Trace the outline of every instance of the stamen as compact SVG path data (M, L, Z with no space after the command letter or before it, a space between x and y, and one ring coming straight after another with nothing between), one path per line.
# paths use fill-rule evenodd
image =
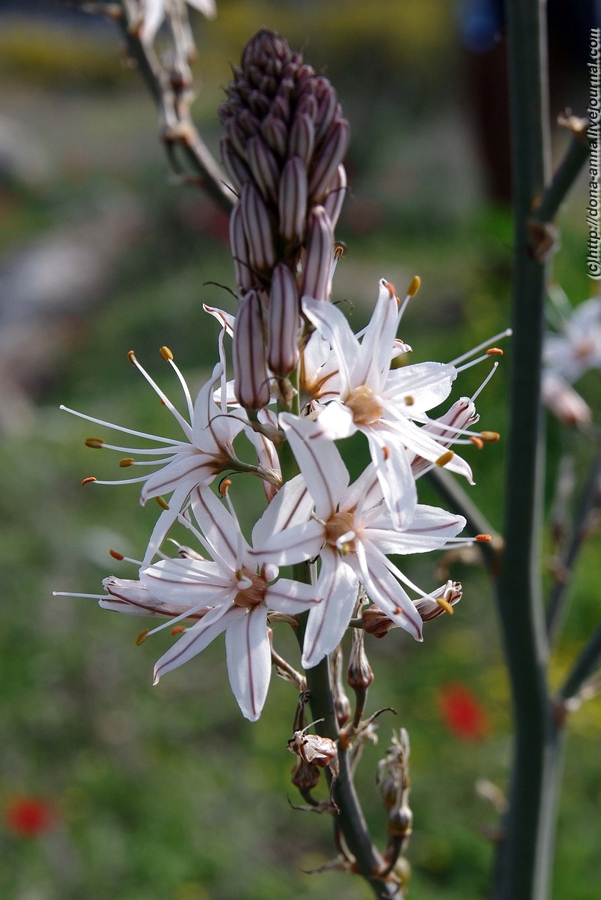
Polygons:
M139 646L146 640L150 632L148 628L141 631L135 640L135 645Z
M104 443L103 439L97 438L87 438L84 443L88 447L94 449L99 449L103 447Z
M53 591L52 594L54 596L60 596L80 598L88 599L105 600L111 600L110 595L105 594L101 595L94 594L80 593L75 592Z
M395 298L396 292L394 285L390 282L384 281L384 283L388 289L391 298Z
M125 557L124 556L124 555L112 549L109 550L109 555L113 558L119 561L123 561Z
M129 352L128 357L132 363L140 372L155 391L161 400L173 415L190 441L192 441L192 430L190 425L183 417L156 383L137 360L133 351Z
M157 503L162 509L166 511L170 509L169 505L168 504L164 499L162 496L156 496L155 499Z
M420 288L421 284L421 279L419 276L415 275L412 279L407 289L407 296L412 297L416 295Z
M504 355L504 351L503 350L499 348L493 347L494 348L489 348L486 352L486 354L490 356L493 355Z
M187 383L184 378L181 372L173 360L173 353L168 361L175 372L177 376L184 393L191 424L194 417L194 409L192 400ZM162 350L168 350L168 348L162 348Z
M450 615L454 615L454 611L452 606L447 599L443 596L436 598L436 603L446 612Z
M414 398L410 395L408 395L404 398L404 402L406 406L413 406L415 401L414 402Z
M108 422L79 412L60 404L59 409L65 411L78 417L102 426L138 437L161 443L168 444L174 446L182 445L182 442L172 439L168 439L146 433L141 432L113 424Z
M451 361L450 364L455 366L484 349L498 340L512 335L512 329L509 328L504 331L492 337Z
M159 350L160 355L164 360L168 362L173 360L173 354L171 350L166 346L162 346Z
M383 456L385 461L388 461L390 458L390 450L387 445L383 445L381 449L382 449Z
M481 438L474 436L470 436L470 440L479 450L483 449L484 443Z
M119 461L119 467L124 468L132 466L134 463L134 459L130 457L128 458L124 458Z
M88 477L84 478L81 483L83 487L84 486L89 483L96 482L98 481L96 477L92 476Z
M500 438L500 434L496 432L490 431L481 431L479 437L485 442L497 442Z
M485 378L479 387L470 399L474 402L489 382L498 368L499 364L498 362L495 362L489 374Z
M477 534L474 539L477 543L485 543L492 542L492 536L488 534Z
M435 464L441 468L448 464L454 456L454 451L450 450L440 456L439 458L435 460Z
M170 632L171 636L175 636L187 630L186 626L180 625L176 625L178 626L173 627Z
M231 486L232 482L230 478L225 478L220 482L219 487L219 492L224 499L227 496L229 487Z

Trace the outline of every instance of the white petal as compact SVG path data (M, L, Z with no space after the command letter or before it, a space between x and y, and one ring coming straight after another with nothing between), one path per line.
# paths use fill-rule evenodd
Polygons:
M197 9L209 19L215 18L217 14L216 6L214 0L187 0L189 5Z
M328 550L322 554L322 567L317 585L317 592L322 602L309 613L303 648L302 664L305 669L313 667L337 647L349 623L357 599L358 579L350 567L334 551Z
M309 490L315 502L316 514L321 519L328 519L335 511L349 483L349 475L339 452L333 443L325 440L315 439L315 435L319 434L319 425L307 419L300 419L289 414L280 414L280 420Z
M186 630L175 644L157 661L154 671L154 684L157 684L162 675L182 665L200 652L229 626L235 623L245 614L244 610L235 606L229 607L220 607L212 610L196 624Z
M274 563L278 565L290 565L310 559L318 555L325 539L323 526L316 521L312 520L303 525L294 526L267 537L264 543L251 551L251 556L259 563Z
M302 301L303 311L307 317L315 326L318 331L332 346L338 359L343 394L346 394L351 387L356 386L353 377L353 368L361 348L344 315L333 304L314 300L303 296Z
M338 401L334 400L325 407L320 413L316 421L319 426L318 434L323 437L331 441L343 439L352 435L357 431L352 414L348 408Z
M413 399L413 403L408 409L408 413L426 411L438 405L446 399L450 393L457 374L454 366L436 362L424 362L392 370L388 376L385 387L385 394L390 397L399 398L409 396Z
M283 613L293 615L311 608L321 601L318 595L316 586L288 579L279 579L275 584L270 586L265 595L265 601L269 609Z
M368 577L363 576L364 586L369 596L395 623L408 632L418 641L423 640L422 633L422 618L404 589L401 585L379 560L375 559L371 554L367 554L365 562L367 569Z
M186 488L186 495L196 486L211 481L215 476L215 462L214 457L192 452L177 454L173 460L151 475L145 483L141 492L141 502L145 503L150 499L175 490L179 488Z
M365 529L366 538L373 542L384 554L404 554L430 551L442 547L449 538L455 537L466 527L466 521L462 516L452 514L440 508L420 504L416 506L413 518L408 526L399 531L394 531L391 518L384 515Z
M143 18L141 32L141 37L144 42L150 44L153 40L164 18L165 12L165 0L143 0Z
M267 609L263 604L252 608L245 616L234 621L228 628L226 635L226 646L227 666L231 688L244 716L251 721L256 721L260 716L266 697L271 674L271 649L266 624Z
M252 537L252 544L258 548L276 533L308 521L313 508L313 500L308 491L303 476L299 475L283 485L253 528Z
M387 282L382 279L379 283L379 296L370 322L365 331L355 372L353 377L359 383L367 385L377 392L382 389L388 373L393 352L393 344L398 325L399 306L396 298L390 289Z
M373 462L387 507L391 515L395 528L403 528L411 522L417 501L417 493L412 472L404 447L382 429L372 429L364 429L368 439Z
M448 451L445 444L437 442L428 431L412 422L396 409L389 402L386 407L386 413L394 414L394 418L387 418L381 421L385 423L382 427L389 430L394 439L401 443L413 454L419 455L433 463ZM444 465L449 470L465 476L470 484L474 484L471 468L463 458L454 453L450 461Z
M230 337L233 337L235 318L234 316L219 308L210 306L206 304L203 304L204 311L213 316L226 331Z
M232 517L224 505L208 487L202 486L195 489L191 495L191 506L195 517L202 533L210 545L215 558L219 557L232 570L236 568L237 560L237 541L238 529ZM243 539L243 550L248 552L248 546Z
M368 466L354 483L350 487L346 493L344 499L340 505L340 511L347 511L355 509L360 501L362 513L364 513L381 503L383 499L383 494L374 465L373 464Z
M177 488L171 496L168 509L162 512L156 523L150 538L143 562L146 567L153 559L164 540L168 532L175 522L185 502L189 492L189 488L185 485Z
M143 586L147 588L151 595L166 603L177 605L184 608L200 605L221 606L231 591L235 589L235 584L232 579L224 578L219 568L214 562L179 559L162 560L140 572L140 580Z

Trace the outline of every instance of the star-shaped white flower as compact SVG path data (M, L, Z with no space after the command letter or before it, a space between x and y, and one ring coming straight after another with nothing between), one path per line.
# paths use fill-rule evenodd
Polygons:
M268 609L291 616L315 607L320 601L315 587L285 578L277 579L278 569L259 552L253 552L243 536L232 508L230 513L208 486L194 488L190 498L190 507L199 528L183 517L179 518L194 534L212 559L202 559L199 554L186 553L185 558L165 559L141 569L138 582L124 582L109 578L104 584L111 595L100 602L107 608L125 612L127 606L147 610L148 614L170 616L170 620L150 633L173 626L174 622L198 619L155 664L154 684L165 673L180 666L201 652L216 637L225 630L228 673L233 692L245 717L253 721L259 717L264 704L271 674L271 653L267 623ZM253 528L253 544L261 545L270 536L307 520L313 505L302 480L298 478L283 487Z
M141 36L143 41L148 44L152 43L166 15L172 13L172 6L184 5L184 0L140 0L142 18L141 29ZM217 12L214 0L185 0L189 5L199 10L209 19L215 18Z
M565 304L565 315L560 315L559 324L562 334L547 333L544 345L544 363L552 373L561 377L565 382L574 383L589 369L601 368L601 298L595 297L580 304L572 311L566 297Z
M288 528L265 538L254 551L263 561L283 565L319 556L322 563L316 590L322 602L310 612L305 635L302 662L305 668L313 667L339 644L352 615L360 582L372 600L398 625L408 631L418 640L422 640L422 618L400 581L423 597L429 596L419 589L387 558L386 554L403 554L427 551L447 546L465 526L465 519L432 507L419 505L414 508L411 524L402 530L397 529L383 501L382 491L374 467L370 465L355 483L349 487L349 474L336 446L327 440L315 439L320 432L319 423L282 413L280 419L315 505L314 517L311 521ZM393 482L390 490L397 496L402 497L402 485Z
M303 312L335 351L339 363L340 393L319 415L317 434L335 441L360 431L366 435L379 481L395 527L402 528L410 521L417 498L409 458L416 455L464 475L473 484L470 466L415 422L428 422L426 412L447 398L457 373L455 365L430 362L390 370L395 337L404 306L400 306L389 282L381 280L378 300L371 320L360 343L344 316L334 305L303 297Z

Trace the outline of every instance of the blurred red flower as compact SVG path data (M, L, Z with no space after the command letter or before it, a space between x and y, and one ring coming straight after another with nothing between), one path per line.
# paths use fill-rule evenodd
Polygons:
M32 796L19 796L12 799L6 807L4 818L7 829L16 836L22 838L32 838L51 831L56 823L56 813L54 807L44 798Z
M445 725L452 734L464 741L476 741L481 740L490 732L490 720L487 712L468 686L458 682L445 685L439 689L437 698L439 710Z

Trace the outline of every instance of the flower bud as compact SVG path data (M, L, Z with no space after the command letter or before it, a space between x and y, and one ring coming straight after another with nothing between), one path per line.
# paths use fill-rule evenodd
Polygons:
M323 77L318 77L315 81L315 96L317 100L318 108L316 116L316 142L319 143L326 134L336 115L338 104L336 93L329 81Z
M282 119L270 114L263 119L261 126L261 133L264 139L270 148L282 158L286 155L288 139L288 130Z
M248 162L253 176L262 193L265 200L278 201L279 166L274 155L259 135L255 135L247 141L246 150Z
M317 300L329 301L333 255L333 229L328 215L322 206L316 206L311 211L308 218L308 230L307 249L303 267L303 279L301 296L309 296Z
M360 629L354 628L352 634L352 644L347 675L347 681L350 687L355 690L366 689L372 684L374 677L373 672L369 664L364 647L364 632Z
M324 142L323 147L319 150L309 178L309 198L314 202L321 200L338 167L345 155L347 148L350 134L349 123L344 119L340 119L333 124Z
M323 205L330 219L333 229L336 225L346 196L347 188L347 181L345 167L341 164L338 168L332 180L328 186L326 196L323 202Z
M286 264L280 263L274 270L271 287L268 314L268 330L267 363L271 371L278 377L286 377L295 367L299 358L298 333L300 321L300 311L298 293L294 276Z
M230 233L230 241L235 271L236 284L238 289L244 293L253 288L255 284L249 258L248 249L242 218L242 210L239 202L235 204L230 217L229 227Z
M315 141L315 129L314 124L310 116L305 113L296 114L290 132L289 147L288 151L290 156L299 156L307 167L310 163L312 158Z
M449 580L446 584L431 593L430 597L423 597L413 601L415 606L423 621L428 621L441 615L446 612L452 612L452 607L461 600L462 594L462 585L458 582L453 582Z
M240 199L242 211L242 217L251 263L256 270L265 271L273 267L275 260L275 254L269 216L266 206L256 185L252 182L248 182L243 185Z
M302 242L305 231L308 187L307 182L307 170L302 160L297 156L293 156L285 163L281 176L279 186L279 231L286 242Z
M246 409L259 410L270 402L270 389L266 364L261 302L259 293L255 290L251 290L243 298L239 305L235 322L233 348L234 376L234 391L239 404Z
M220 152L223 165L234 187L239 192L242 185L251 179L251 174L249 168L243 161L233 147L231 141L227 136L222 136L220 143Z
M387 830L389 835L399 838L407 838L412 834L413 813L407 804L396 806L389 813L387 824Z

